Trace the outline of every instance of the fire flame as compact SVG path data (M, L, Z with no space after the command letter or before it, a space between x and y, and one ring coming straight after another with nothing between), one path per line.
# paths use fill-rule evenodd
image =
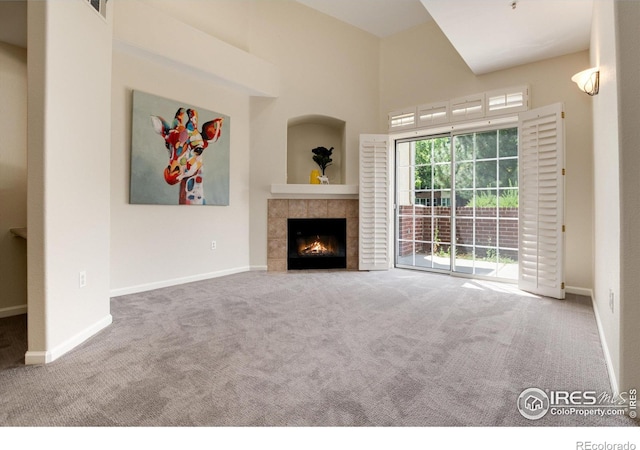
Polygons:
M299 253L301 255L330 255L334 253L334 251L325 245L322 241L319 236L316 236L316 239L308 245L304 244L300 246Z

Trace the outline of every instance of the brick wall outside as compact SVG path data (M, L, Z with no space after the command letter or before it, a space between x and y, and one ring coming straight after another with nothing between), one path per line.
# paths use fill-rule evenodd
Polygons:
M451 243L451 208L443 206L429 206L416 205L412 206L400 206L400 211L398 237L406 241L400 242L399 252L401 257L413 253L414 241L422 241L433 242L431 214L433 214L434 234L437 229L437 239L441 246ZM518 208L504 208L488 207L486 208L475 208L476 217L475 222L476 245L518 249L518 220ZM459 206L456 210L456 233L458 246L472 245L474 228L473 208ZM423 244L415 242L417 252L426 252L430 251L431 244Z

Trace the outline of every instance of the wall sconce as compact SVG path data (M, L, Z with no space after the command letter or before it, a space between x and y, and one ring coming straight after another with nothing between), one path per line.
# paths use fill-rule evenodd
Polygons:
M599 70L596 68L591 68L580 72L574 75L571 80L576 83L579 89L591 96L598 94L599 90Z

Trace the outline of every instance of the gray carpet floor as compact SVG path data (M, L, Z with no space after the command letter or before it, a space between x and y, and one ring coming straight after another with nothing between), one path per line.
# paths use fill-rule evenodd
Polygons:
M573 295L563 301L524 295L511 286L398 269L387 272L312 271L280 273L251 272L111 299L113 324L74 350L48 365L27 366L15 361L0 371L0 424L9 426L634 426L633 422L623 417L546 416L534 422L523 418L516 409L516 400L524 388L611 391L590 299Z
M9 368L22 365L24 364L24 357L27 350L27 314L20 315L0 319L0 371Z

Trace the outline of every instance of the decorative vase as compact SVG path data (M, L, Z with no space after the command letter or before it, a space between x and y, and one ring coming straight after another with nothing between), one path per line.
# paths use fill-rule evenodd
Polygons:
M320 184L320 178L319 180L320 174L319 170L312 170L310 174L309 181L310 184Z

